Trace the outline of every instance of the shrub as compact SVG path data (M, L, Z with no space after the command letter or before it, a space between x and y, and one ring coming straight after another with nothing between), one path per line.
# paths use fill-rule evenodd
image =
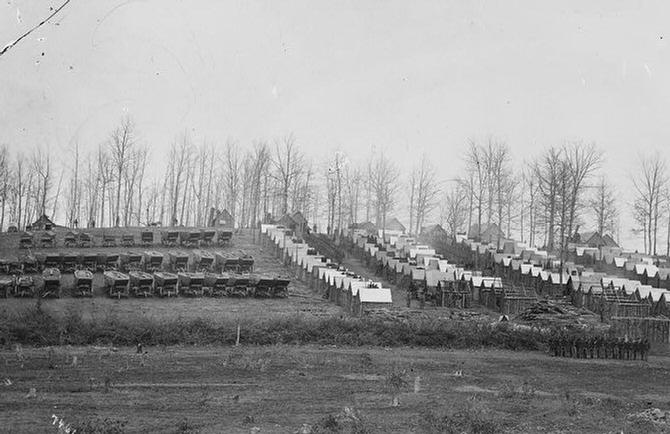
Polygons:
M536 350L543 347L550 333L545 334L529 329L516 328L505 323L493 325L463 321L432 321L428 320L388 321L372 318L307 318L296 316L258 321L244 320L240 323L242 343L260 345L285 344L311 344L373 346L414 346L440 348L472 348L491 347L515 350ZM166 321L144 318L121 320L113 316L84 320L80 312L73 309L68 310L64 316L57 316L37 307L6 315L0 322L0 338L5 345L18 343L39 346L70 344L75 345L107 344L131 346L141 343L146 345L203 344L235 344L237 322L233 320L216 323L202 319L178 319Z
M76 430L77 433L98 434L121 434L126 432L125 428L127 421L116 419L104 418L89 418L75 424L71 427Z

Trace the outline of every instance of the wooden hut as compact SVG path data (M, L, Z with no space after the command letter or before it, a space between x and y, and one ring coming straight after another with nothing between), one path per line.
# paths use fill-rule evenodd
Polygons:
M370 288L364 287L358 289L357 293L354 298L354 315L362 316L366 312L370 310L382 308L392 308L392 297L391 290L387 288Z

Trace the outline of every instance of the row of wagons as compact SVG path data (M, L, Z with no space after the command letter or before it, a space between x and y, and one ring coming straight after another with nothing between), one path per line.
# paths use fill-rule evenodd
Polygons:
M222 247L230 244L234 233L229 230L218 231L211 229L202 230L168 230L160 232L160 243L165 246L181 246L191 248L201 246L211 246L217 244ZM150 246L155 243L154 231L141 231L138 240L133 233L124 233L119 235L112 233L102 233L101 247L115 247L119 246L132 247L137 245ZM37 234L30 232L21 232L19 240L19 248L28 249L37 247L46 248L52 248L57 247L56 232L50 230L41 232ZM68 231L63 238L63 246L67 247L90 248L95 246L94 238L89 232Z
M166 271L157 271L152 273L136 270L124 273L114 269L103 272L103 283L106 294L111 298L144 297L173 297L177 296L192 297L206 296L217 297L227 296L232 297L287 298L290 279L268 277L263 275L190 272L171 273ZM61 297L63 289L60 270L49 267L42 272L42 285L38 288L35 279L31 276L0 276L0 296L55 298ZM70 293L76 297L92 297L94 274L87 270L75 270L74 275L74 285Z
M243 253L221 252L211 252L204 250L197 249L191 251L175 250L164 253L155 251L111 253L88 252L82 253L73 251L41 253L35 256L27 256L21 259L17 258L0 258L0 274L13 275L34 273L50 268L54 268L64 273L72 273L78 270L87 270L91 272L101 272L113 270L118 270L124 272L136 270L151 272L163 270L175 272L186 271L208 271L246 273L253 271L254 263L254 257Z

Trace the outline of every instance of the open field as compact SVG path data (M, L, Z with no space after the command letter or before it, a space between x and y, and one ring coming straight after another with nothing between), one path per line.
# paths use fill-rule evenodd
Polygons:
M668 432L670 425L626 416L653 407L670 410L668 358L652 357L648 363L616 361L557 359L542 354L499 351L442 351L418 349L349 348L308 346L222 347L177 347L147 347L145 355L136 354L135 348L64 347L0 351L3 366L0 390L0 425L4 432L57 433L52 423L52 414L77 427L86 421L103 426L123 425L124 432L253 432L294 433L306 423L315 428L331 427L323 432L498 432L609 433ZM386 380L391 373L405 370L398 388L400 406L391 407L392 392Z

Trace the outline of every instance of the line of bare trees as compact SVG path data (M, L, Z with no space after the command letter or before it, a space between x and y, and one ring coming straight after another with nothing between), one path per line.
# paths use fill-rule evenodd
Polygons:
M159 222L164 225L204 226L210 223L212 210L228 210L238 227L252 227L263 221L299 211L310 222L331 233L343 232L355 222L369 221L383 229L392 215L409 222L408 233L418 235L427 224L439 222L450 237L469 231L471 236L479 236L486 230L499 242L510 236L562 253L581 227L592 228L602 234L618 235L621 203L606 176L598 173L603 161L596 145L576 142L546 148L521 167L514 167L510 145L498 139L470 140L462 157L462 171L441 170L427 155L412 156L416 163L404 179L399 168L384 152L371 152L368 158L355 161L339 151L316 163L306 155L293 135L255 143L246 149L230 139L223 144L208 142L196 144L187 132L178 134L166 150L167 162L162 170L155 163L163 163L164 155L152 155L131 118L124 118L96 148L83 152L77 141L61 153L40 145L31 151L10 153L8 146L0 146L0 227L6 228L10 222L22 229L44 213L69 226L136 226ZM667 224L667 246L670 251L670 184L665 161L660 154L640 158L639 169L632 175L635 197L630 206L647 253L657 253L659 235Z

